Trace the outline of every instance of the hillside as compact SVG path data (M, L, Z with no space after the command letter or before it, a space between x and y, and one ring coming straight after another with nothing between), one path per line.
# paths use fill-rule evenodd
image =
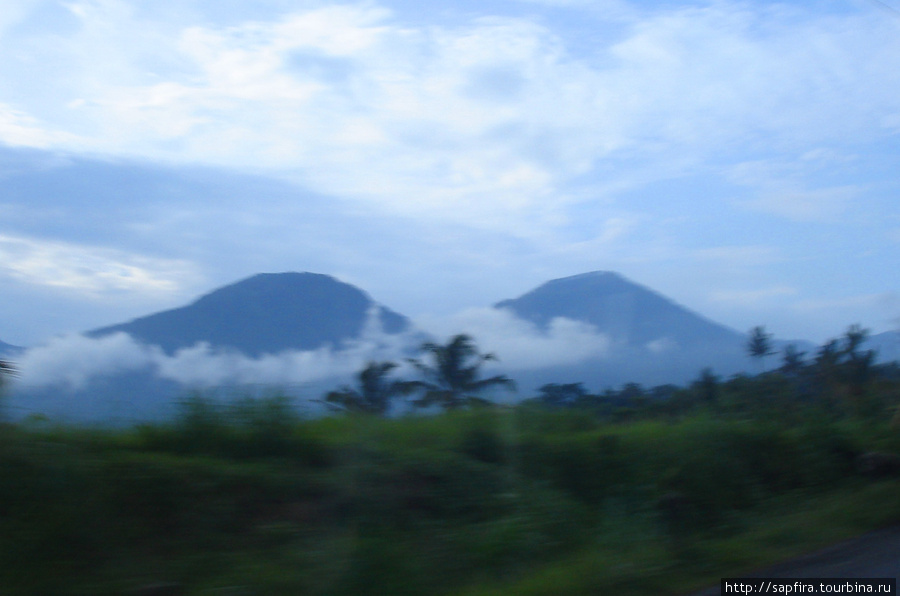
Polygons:
M516 299L505 300L495 304L495 308L509 309L519 317L546 327L553 318L562 317L590 323L616 343L637 347L664 340L683 346L692 346L743 341L743 334L711 321L677 304L664 296L633 282L614 272L596 271L550 281Z
M328 275L312 273L281 273L277 274L260 274L206 294L188 306L162 312L89 332L91 337L100 337L122 331L147 344L160 346L168 353L203 342L222 348L230 348L251 356L276 353L288 350L310 350L329 345L336 346L361 335L371 308L376 312L382 329L388 333L397 333L409 328L409 322L405 317L377 304L364 292L349 284L341 282Z
M21 352L23 348L22 348L0 341L0 356L6 356L13 355L17 354Z

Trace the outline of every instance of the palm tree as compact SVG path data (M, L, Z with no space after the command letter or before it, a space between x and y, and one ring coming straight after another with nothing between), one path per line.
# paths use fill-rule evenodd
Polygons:
M392 362L370 362L357 376L359 388L355 389L348 386L343 386L338 390L327 393L324 402L330 407L340 410L379 415L383 415L387 412L394 397L411 393L415 388L408 382L388 380L388 373L399 365Z
M819 349L815 362L816 375L823 388L829 392L833 402L850 401L850 405L858 411L862 407L866 392L873 375L876 354L875 350L860 351L860 347L867 339L869 331L857 324L849 326L841 340L832 339Z
M441 345L429 342L424 343L420 349L432 357L434 364L430 365L418 359L408 359L410 363L424 375L426 381L412 381L409 386L424 392L421 398L412 403L417 406L423 407L438 405L446 409L456 409L467 406L478 405L489 405L491 402L476 395L487 389L497 386L504 386L514 391L515 383L506 376L500 375L484 379L478 379L482 363L498 359L494 354L479 354L471 337L462 333L451 338L447 345Z

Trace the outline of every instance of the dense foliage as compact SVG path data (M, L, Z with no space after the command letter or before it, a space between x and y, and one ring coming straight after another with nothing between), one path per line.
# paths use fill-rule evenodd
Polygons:
M392 386L384 377L393 368L376 364L358 389L345 388L345 394L377 405L371 409L349 407L347 415L302 420L283 396L220 403L198 394L185 399L173 421L118 430L68 427L37 420L0 426L0 592L6 596L46 594L533 594L673 594L714 578L878 525L900 521L896 478L860 475L855 464L864 452L900 453L900 434L891 422L900 398L900 369L895 365L876 366L849 336L828 345L809 363L794 352L778 371L723 380L706 370L690 386L643 388L635 383L594 395L578 383L551 384L516 407L453 407L438 415L379 416ZM469 352L472 382L478 382L476 352Z

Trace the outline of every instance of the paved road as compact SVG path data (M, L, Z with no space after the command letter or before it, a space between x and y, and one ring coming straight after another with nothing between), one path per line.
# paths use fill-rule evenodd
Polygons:
M857 538L842 542L814 553L764 569L750 572L744 577L802 578L807 577L858 578L868 577L877 578L900 578L900 526L869 533ZM716 586L696 593L691 596L720 596L720 587Z

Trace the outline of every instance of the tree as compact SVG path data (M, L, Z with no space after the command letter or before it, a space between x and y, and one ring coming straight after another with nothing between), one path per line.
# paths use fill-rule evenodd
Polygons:
M782 364L780 368L780 372L789 377L796 377L802 370L804 366L804 357L807 352L799 351L794 344L789 344L785 349L783 353Z
M339 390L330 392L325 397L324 402L334 409L378 415L383 415L387 412L394 397L410 393L414 388L410 382L398 381L390 381L388 378L389 372L398 366L395 362L370 362L357 376L359 388L355 389L348 386L342 386Z
M846 356L853 360L859 356L858 349L861 344L865 342L869 334L869 330L863 328L858 324L852 324L847 330L844 335L844 346L843 351Z
M0 360L0 391L2 391L7 383L8 383L9 379L16 375L16 369L14 365L7 361Z
M857 412L861 411L868 387L872 379L876 354L874 350L859 351L860 346L867 340L869 331L856 324L849 327L841 340L831 339L819 349L815 362L816 375L822 387L828 391L833 401L849 400Z
M515 386L514 382L506 376L500 375L484 379L479 379L481 365L485 362L498 359L492 354L479 354L471 337L464 334L455 335L445 346L429 342L422 344L420 350L431 357L433 365L428 364L419 359L409 359L410 363L423 374L426 380L410 382L410 386L423 392L422 397L412 403L417 406L423 407L438 405L446 409L454 409L474 405L489 405L489 401L476 395L492 387L501 386L514 390Z
M764 326L755 326L750 332L746 346L748 353L752 358L756 359L759 364L760 373L763 367L765 357L774 354L771 344L771 334L766 333Z
M839 377L839 366L841 359L841 352L839 348L839 342L835 339L831 339L820 347L817 351L814 366L815 377L821 391L830 397L835 393Z
M860 345L865 342L869 334L869 330L863 328L857 324L853 324L846 330L844 337L844 346L842 353L846 360L844 367L844 379L847 384L851 398L857 411L861 409L867 387L872 377L875 358L876 354L874 350L859 351Z
M17 372L17 368L8 361L0 360L0 398L2 398L7 385L12 377L16 376Z
M718 376L714 374L711 368L707 367L702 370L698 379L694 381L693 387L700 402L705 404L712 405L718 405L720 389L719 391L720 380Z
M565 384L551 383L543 385L539 388L540 394L537 399L545 405L552 407L570 407L575 405L584 399L588 394L582 383L569 383Z

